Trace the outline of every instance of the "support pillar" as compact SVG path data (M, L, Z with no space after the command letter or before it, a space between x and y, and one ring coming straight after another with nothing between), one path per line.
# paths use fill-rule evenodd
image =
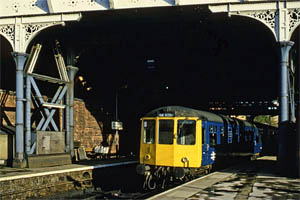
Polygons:
M280 106L279 127L278 148L278 154L277 158L278 162L278 168L279 172L285 172L286 165L287 161L287 148L288 144L287 143L288 139L287 136L289 129L289 109L288 90L289 92L288 83L288 70L287 66L288 64L289 52L294 43L295 42L287 41L282 41L284 42L280 42L280 100L279 98Z
M26 103L25 110L26 108L25 117L25 129L26 133L25 140L26 151L27 155L30 154L32 142L31 139L32 139L31 130L31 85L30 78L27 74L26 79Z
M298 101L298 107L296 111L297 112L296 129L296 146L295 144L296 148L295 157L296 158L295 161L295 176L299 178L300 178L300 107L299 109L300 105L299 106L300 101ZM300 82L298 82L298 83L300 87ZM298 98L300 98L300 93L299 96ZM299 74L300 76L300 72L298 72Z
M13 52L12 55L14 58L16 65L16 123L15 121L16 129L16 153L15 158L13 164L14 167L17 167L21 168L26 167L26 162L24 158L24 109L24 105L23 101L25 100L24 97L24 72L23 74L24 65L28 56L26 53Z
M76 74L79 69L76 67L72 66L68 65L70 66L67 66L68 74L70 82L69 85L66 97L67 99L67 107L68 107L66 115L70 117L68 117L69 121L68 123L69 125L69 134L67 130L67 138L66 136L67 142L67 147L69 144L69 150L71 154L72 158L74 155L74 79Z
M298 103L296 111L296 150L295 155L296 153L295 166L296 168L295 173L296 177L300 178L300 91L299 93L300 85L300 26L298 29L298 35L299 33L298 40L298 49L295 51L298 52L298 82L295 84L298 84Z

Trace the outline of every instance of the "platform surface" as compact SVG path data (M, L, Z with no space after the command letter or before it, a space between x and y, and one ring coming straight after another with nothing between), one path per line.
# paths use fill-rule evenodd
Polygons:
M213 199L228 200L232 199L239 200L246 199L250 200L263 199L300 199L300 178L291 178L278 175L276 171L276 157L268 157L266 156L250 162L244 163L222 171L215 172L182 185L162 193L150 198L151 200L172 199L200 200L208 200Z
M31 177L48 175L53 174L59 173L63 173L82 170L95 169L109 167L114 167L131 164L138 163L137 158L131 157L133 158L118 158L102 160L87 160L78 162L74 164L57 166L38 168L23 168L23 169L7 167L0 166L0 182L3 181L12 180Z

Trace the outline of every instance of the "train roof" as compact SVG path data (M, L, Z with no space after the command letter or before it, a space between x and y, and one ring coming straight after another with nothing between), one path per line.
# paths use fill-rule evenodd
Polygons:
M144 117L151 117L166 116L171 115L175 117L197 117L202 120L212 121L215 122L219 122L223 123L223 119L218 115L209 112L197 110L185 107L179 106L164 106L166 107L161 107L153 110L146 114Z
M240 126L243 125L243 126L254 127L256 128L256 125L247 121L238 119Z
M223 115L220 115L223 119L230 123L233 123L235 120L239 125L240 126L248 126L252 127L253 125L255 128L255 124L251 123L247 121L236 118L231 118L227 116Z

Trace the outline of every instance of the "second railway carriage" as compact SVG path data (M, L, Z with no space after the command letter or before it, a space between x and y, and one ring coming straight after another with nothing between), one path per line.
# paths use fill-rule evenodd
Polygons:
M144 187L150 189L155 188L157 180L172 178L182 179L196 173L204 170L209 171L216 158L220 155L237 155L241 154L258 155L261 149L261 139L256 127L251 123L208 112L177 106L166 106L152 111L145 115L141 120L140 163L137 167L137 172L145 177Z

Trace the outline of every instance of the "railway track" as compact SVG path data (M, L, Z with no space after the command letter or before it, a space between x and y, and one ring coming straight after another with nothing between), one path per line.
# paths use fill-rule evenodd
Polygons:
M110 173L111 169L108 171L104 170L94 177L93 183L94 187L83 191L78 191L72 192L68 194L56 195L52 197L48 197L45 199L83 199L87 200L102 199L146 199L173 188L193 180L193 179L186 181L179 181L173 182L166 184L164 188L160 188L150 191L143 191L142 188L143 181L140 176L136 175L135 170L135 165L124 168L124 172L119 168L114 168L117 173ZM226 162L222 162L222 165L217 165L219 166L213 168L212 172L221 170L245 161L244 157L243 159L227 160ZM205 174L194 177L198 178L206 175Z
M150 197L158 194L183 184L183 182L181 183L174 183L167 186L163 189L157 189L152 191L138 192L122 192L121 190L117 190L107 191L96 190L88 194L82 195L81 194L80 199L88 200L101 199L146 199Z

